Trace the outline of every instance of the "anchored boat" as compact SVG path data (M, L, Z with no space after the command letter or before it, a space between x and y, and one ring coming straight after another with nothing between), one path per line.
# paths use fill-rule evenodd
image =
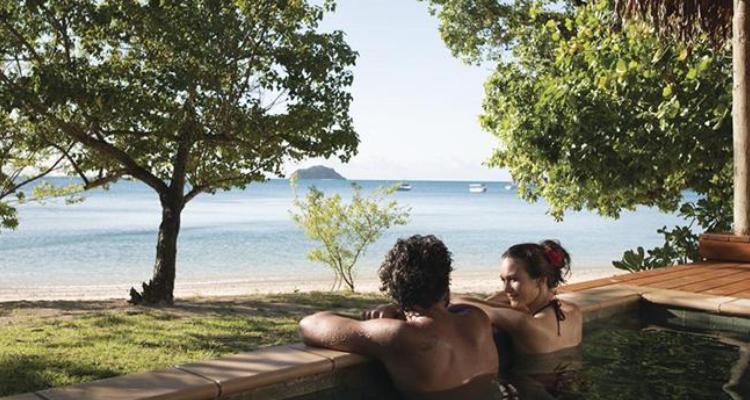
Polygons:
M482 193L486 192L487 188L486 185L482 184L470 184L469 187L469 191L472 193Z

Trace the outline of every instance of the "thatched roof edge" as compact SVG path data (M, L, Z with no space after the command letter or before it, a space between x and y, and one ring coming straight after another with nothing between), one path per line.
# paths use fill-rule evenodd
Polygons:
M651 23L661 36L675 36L686 42L690 42L704 34L713 42L717 44L722 44L731 38L732 28L733 0L615 0L615 7L619 18L641 18Z

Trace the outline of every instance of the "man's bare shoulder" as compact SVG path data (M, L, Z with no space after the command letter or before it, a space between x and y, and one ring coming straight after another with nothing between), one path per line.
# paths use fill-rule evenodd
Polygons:
M462 304L453 304L448 308L454 316L466 323L479 325L480 326L487 326L491 325L491 321L485 311L480 308L470 304L460 303Z
M412 331L410 325L403 320L391 318L377 318L364 321L361 322L364 332L372 340L383 346L394 344Z

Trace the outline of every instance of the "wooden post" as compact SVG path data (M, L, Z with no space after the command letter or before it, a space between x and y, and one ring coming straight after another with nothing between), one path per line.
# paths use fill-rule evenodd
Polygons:
M734 172L734 225L735 235L750 236L750 182L748 182L750 170L750 110L748 103L750 96L750 43L748 39L750 35L750 20L747 15L749 0L734 0L733 36L733 136Z

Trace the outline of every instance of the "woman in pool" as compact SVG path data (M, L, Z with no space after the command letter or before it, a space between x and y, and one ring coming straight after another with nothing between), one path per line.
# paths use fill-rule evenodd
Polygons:
M510 337L513 351L517 355L550 353L577 346L581 342L582 332L582 315L577 306L557 299L555 288L564 281L570 270L570 257L566 250L556 241L546 240L539 243L525 243L512 246L503 254L500 270L500 276L504 289L484 300L461 296L454 299L454 303L470 304L480 308L488 315L496 331Z

